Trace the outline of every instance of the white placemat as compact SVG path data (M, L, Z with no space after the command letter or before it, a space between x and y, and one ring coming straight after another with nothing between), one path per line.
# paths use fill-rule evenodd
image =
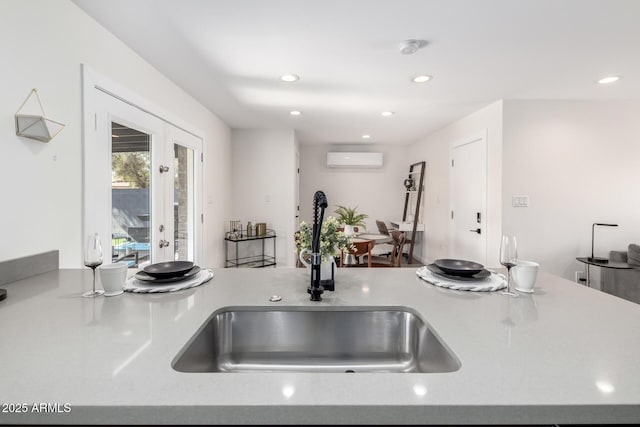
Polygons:
M481 292L494 291L505 288L507 283L506 279L503 275L493 272L487 278L471 281L466 281L450 279L443 277L433 273L426 266L420 268L416 271L416 275L423 280L433 285L456 290L475 291Z
M133 276L131 277L125 282L124 291L138 293L158 293L178 291L198 286L210 280L213 276L213 272L203 268L199 273L189 279L165 284L156 284L154 285L137 279Z

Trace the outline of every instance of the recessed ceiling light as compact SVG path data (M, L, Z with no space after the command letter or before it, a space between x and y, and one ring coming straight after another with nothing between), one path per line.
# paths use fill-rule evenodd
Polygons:
M370 135L366 134L362 135L362 138L365 139L370 139L371 137Z
M292 74L287 74L280 76L280 79L285 82L295 82L299 80L299 76Z
M293 110L294 111L290 111L290 115L295 116L299 116L303 113L301 111Z
M383 116L390 116L394 115L394 112L390 111L385 111L380 114Z
M602 84L606 84L615 82L621 79L621 77L619 76L607 76L597 80L597 83Z
M416 83L424 83L432 79L433 77L429 75L420 75L413 78L412 81Z

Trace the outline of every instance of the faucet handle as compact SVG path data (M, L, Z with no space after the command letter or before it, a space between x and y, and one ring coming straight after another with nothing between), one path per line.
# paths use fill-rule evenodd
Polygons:
M311 294L310 295L310 300L313 301L321 301L322 299L321 295L324 293L324 289L322 285L320 285L316 287L310 285L307 289L307 293Z

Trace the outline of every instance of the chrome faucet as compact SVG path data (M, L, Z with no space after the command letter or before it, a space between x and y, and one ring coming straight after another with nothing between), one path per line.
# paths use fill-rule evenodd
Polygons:
M310 285L306 291L311 295L310 300L315 301L321 301L321 294L325 291L321 284L320 271L321 262L320 243L320 237L322 224L323 220L324 212L328 205L326 195L321 191L316 191L314 195L313 204L314 221L312 230L311 277Z

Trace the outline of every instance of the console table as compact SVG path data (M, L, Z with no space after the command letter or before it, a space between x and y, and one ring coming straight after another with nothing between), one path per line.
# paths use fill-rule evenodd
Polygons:
M586 257L577 257L576 260L580 262L585 264L586 268L586 283L587 287L590 287L590 266L595 266L604 268L619 269L635 269L640 267L631 265L625 262L609 261L606 263L591 261Z
M274 230L267 229L264 235L254 235L250 236L244 235L237 235L237 233L227 232L225 236L225 268L230 267L261 267L276 266L276 235ZM261 241L261 250L260 254L254 255L240 256L239 248L240 244L251 241ZM272 238L273 246L273 256L265 254L265 241ZM235 256L229 259L229 243L235 245Z

